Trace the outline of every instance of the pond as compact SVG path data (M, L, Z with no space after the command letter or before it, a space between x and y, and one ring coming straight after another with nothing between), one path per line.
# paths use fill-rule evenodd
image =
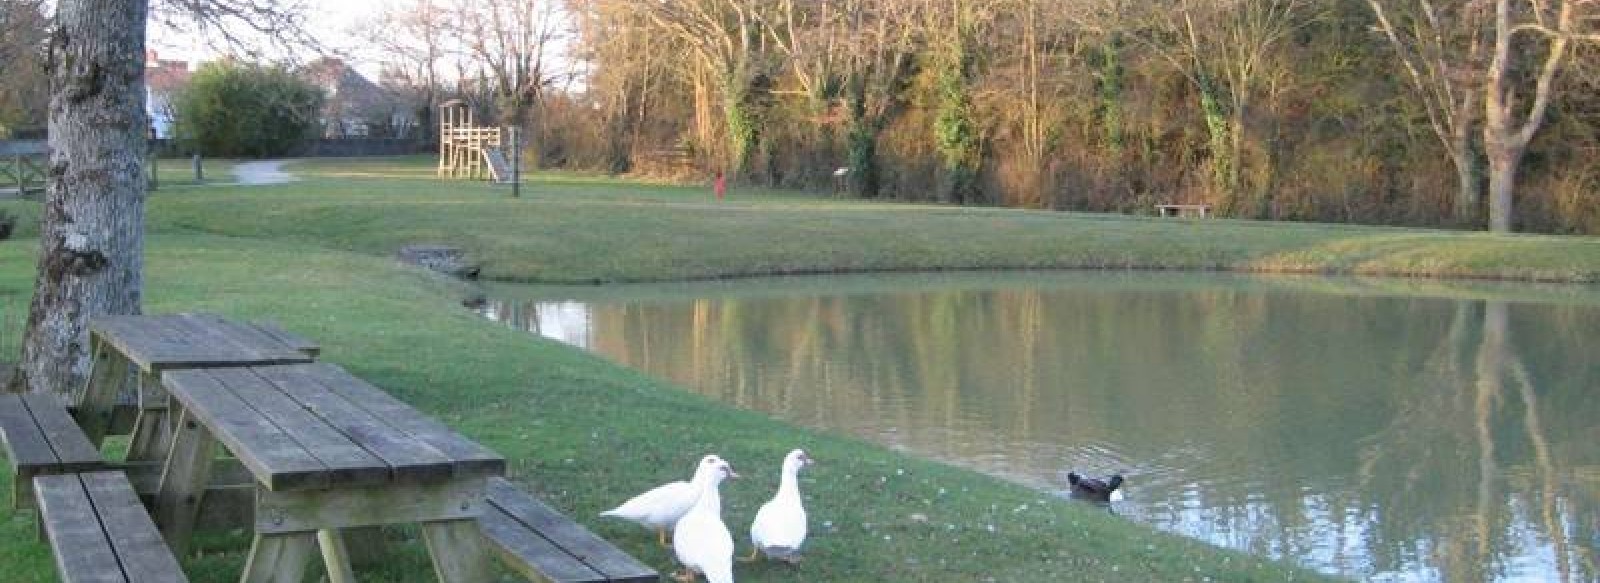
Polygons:
M1595 581L1600 573L1600 364L1600 293L1590 286L1552 287L1296 277L1267 278L1202 274L982 274L789 278L726 283L588 288L491 288L485 315L515 327L573 344L714 398L806 426L867 438L905 452L950 462L1065 496L1067 472L1126 475L1125 499L1113 506L1116 513L1160 529L1354 578L1382 581Z

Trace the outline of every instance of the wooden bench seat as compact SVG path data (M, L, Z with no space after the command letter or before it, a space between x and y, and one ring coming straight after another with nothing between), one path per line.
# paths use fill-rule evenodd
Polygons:
M105 463L101 454L70 416L58 396L46 394L0 394L0 431L15 480L12 504L14 508L25 508L32 504L31 488L33 476L92 470L102 467Z
M487 492L488 507L479 519L480 530L505 563L532 580L558 583L579 582L654 582L659 580L658 574L611 544L501 478L490 478Z
M34 477L32 481L37 495L41 524L53 549L58 573L64 583L86 582L171 583L187 581L175 557L169 549L123 473L119 471L100 471Z

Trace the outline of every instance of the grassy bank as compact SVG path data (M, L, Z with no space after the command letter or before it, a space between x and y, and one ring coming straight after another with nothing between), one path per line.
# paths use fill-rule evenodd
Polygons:
M670 570L671 556L636 526L599 520L595 513L655 483L684 477L702 452L720 452L746 477L725 485L725 518L740 542L754 510L775 488L777 461L790 447L805 447L821 462L801 479L814 524L806 562L794 569L769 565L739 567L740 581L1199 581L1316 580L1317 575L1151 530L1089 507L1046 498L1036 492L974 473L911 458L859 441L807 431L712 402L562 345L488 323L458 307L467 287L398 265L388 258L399 244L428 241L463 245L484 261L487 275L506 279L576 282L711 278L774 272L1072 265L1265 269L1267 258L1316 255L1316 271L1338 271L1333 265L1450 265L1434 274L1596 280L1600 251L1591 240L1553 237L1503 237L1404 230L1154 219L844 202L779 193L734 192L733 202L712 205L703 189L632 185L585 177L542 177L513 201L502 186L433 180L424 161L306 163L307 181L281 186L173 189L151 195L146 303L149 312L213 311L240 318L268 318L324 344L324 355L508 456L516 480L651 565ZM30 225L18 239L0 245L0 354L14 354L34 267ZM53 581L47 549L33 538L31 516L0 510L0 561L12 581ZM222 533L187 562L197 581L234 580L245 551L240 533ZM377 580L430 581L415 544L376 574ZM37 203L10 202L0 207L36 218Z
M740 569L741 581L875 581L964 580L1035 581L1064 579L1275 581L1314 578L1283 566L1149 530L1085 506L1047 499L1035 492L969 472L912 459L849 439L815 434L713 403L571 349L488 323L456 306L462 290L455 284L369 256L312 249L298 244L166 231L150 237L148 305L149 311L210 310L242 318L271 318L324 344L325 359L345 366L507 455L518 480L652 565L669 569L671 556L639 528L596 519L595 513L650 485L685 475L702 452L719 451L748 476L725 486L726 521L738 532L775 485L777 460L791 447L806 446L821 463L803 478L816 532L805 563L793 570L764 564ZM47 549L33 538L30 517L0 510L0 557L13 581L52 581ZM224 536L187 562L199 581L232 580L243 563L243 538ZM21 245L0 245L0 286L10 310L26 292L28 255ZM411 544L410 553L378 573L380 580L426 581L419 548Z
M726 203L713 203L706 188L634 184L570 175L536 175L516 200L503 185L433 180L431 162L423 157L376 161L317 160L292 167L310 179L298 184L263 187L276 196L252 190L218 191L203 197L158 195L151 216L157 228L185 227L223 235L296 241L384 256L406 242L438 241L461 245L484 263L487 278L553 283L663 281L799 273L1034 268L1192 269L1448 277L1600 283L1600 238L1475 233L1338 225L1176 219L862 202L767 191L734 189Z

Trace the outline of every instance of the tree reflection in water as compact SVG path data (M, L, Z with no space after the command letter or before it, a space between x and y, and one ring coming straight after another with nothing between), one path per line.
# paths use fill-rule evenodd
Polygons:
M1065 494L1067 470L1129 475L1128 498L1118 512L1158 527L1360 578L1483 581L1526 579L1576 582L1596 580L1600 506L1600 378L1589 345L1600 333L1600 307L1582 305L1320 293L1244 280L1100 280L1087 283L1001 279L952 286L887 284L796 293L779 284L723 285L667 297L598 302L491 302L484 313L522 329L546 333L735 405L767 412L806 425L845 432Z

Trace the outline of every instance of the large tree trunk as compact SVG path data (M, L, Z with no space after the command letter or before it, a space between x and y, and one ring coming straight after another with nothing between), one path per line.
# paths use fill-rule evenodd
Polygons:
M145 128L144 57L147 2L143 0L60 0L57 11L57 26L51 42L51 100L49 118L50 163L48 192L44 207L37 277L24 337L22 359L13 385L32 392L70 391L82 383L88 364L86 322L91 315L139 313L142 282L142 247L144 198L143 161Z
M1496 147L1491 145L1489 155L1489 231L1502 233L1511 232L1514 220L1513 198L1517 173L1524 149L1506 146Z

